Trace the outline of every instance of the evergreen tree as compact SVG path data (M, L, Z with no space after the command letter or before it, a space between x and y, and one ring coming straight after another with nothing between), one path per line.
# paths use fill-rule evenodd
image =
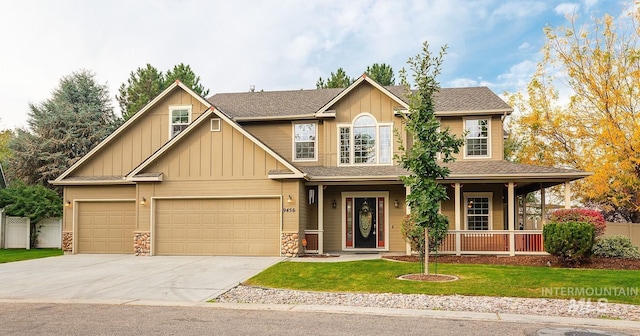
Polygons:
M15 138L10 141L9 147L12 153L7 169L10 176L29 184L40 183L50 187L48 181L56 178L111 133L121 122L115 116L111 105L107 86L97 83L92 72L85 70L80 70L62 78L58 87L52 92L52 97L39 104L30 104L28 116L29 129L18 129Z
M316 84L317 89L334 88L345 88L355 81L353 78L349 78L343 68L339 67L336 72L332 72L329 78L325 82L321 76Z
M375 63L372 66L368 66L366 72L369 77L374 80L378 83L383 86L390 86L395 85L395 80L394 73L392 67L384 63L381 64Z

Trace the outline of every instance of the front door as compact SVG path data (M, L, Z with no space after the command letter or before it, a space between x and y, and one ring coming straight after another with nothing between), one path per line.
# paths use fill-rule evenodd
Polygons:
M343 237L344 241L343 246L346 249L361 249L365 250L378 249L385 249L387 237L387 202L388 194L385 192L362 192L358 193L343 193L344 208L343 227L344 233Z
M376 226L377 222L376 207L376 197L364 198L359 198L354 198L355 208L354 218L355 228L354 227L355 248L376 248L377 239L376 238Z

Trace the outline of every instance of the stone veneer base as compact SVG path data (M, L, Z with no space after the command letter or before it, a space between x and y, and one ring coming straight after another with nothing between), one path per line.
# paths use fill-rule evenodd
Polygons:
M139 232L134 232L134 252L136 256L150 256L151 237L151 233L147 231L141 231Z
M62 235L62 249L65 254L74 252L73 251L73 232L65 231Z
M293 233L287 233L283 232L281 238L281 256L292 257L298 256L300 243L299 239L299 235L297 232Z

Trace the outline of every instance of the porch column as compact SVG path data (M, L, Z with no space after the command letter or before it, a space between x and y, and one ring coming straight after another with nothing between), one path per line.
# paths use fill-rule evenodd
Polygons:
M455 236L456 255L461 255L461 235L459 231L461 230L461 184L457 181L454 186L455 191L454 195L455 199L454 203L455 205L454 223L454 227L456 231Z
M526 213L527 205L527 195L529 194L524 194L520 197L522 197L522 217L523 223L522 221L523 227L523 229L526 229L526 225L527 223L526 219L527 219Z
M405 187L405 205L406 205L405 209L405 213L406 215L410 215L411 214L411 210L407 202L406 203L406 198L410 193L410 187L406 186ZM406 244L406 255L411 255L412 251L411 244L407 239Z
M571 196L570 181L565 181L565 186L564 190L565 192L565 196L564 205L565 209L570 209L571 207Z
M508 218L509 240L509 252L510 256L514 256L515 254L515 196L514 183L509 181L508 186Z
M546 204L545 189L542 183L541 186L541 190L540 188L541 194L541 225L543 228L546 223Z
M323 240L324 242L323 233L323 216L324 210L323 203L324 199L323 190L323 185L319 183L318 188L318 203L317 201L318 209L317 219L318 221L318 254L323 254Z

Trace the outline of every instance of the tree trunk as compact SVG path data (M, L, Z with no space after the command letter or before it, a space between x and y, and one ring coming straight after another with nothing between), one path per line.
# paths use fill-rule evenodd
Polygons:
M424 253L424 274L429 275L428 258L429 260L429 244L428 229L426 226L424 231L425 233Z

